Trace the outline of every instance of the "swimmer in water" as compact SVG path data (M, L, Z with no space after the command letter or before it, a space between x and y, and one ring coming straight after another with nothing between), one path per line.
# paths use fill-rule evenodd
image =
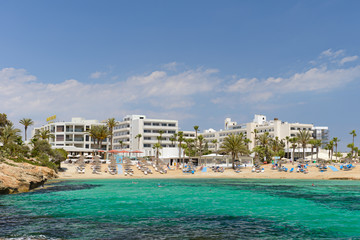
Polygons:
M315 185L313 182L312 184L313 188Z

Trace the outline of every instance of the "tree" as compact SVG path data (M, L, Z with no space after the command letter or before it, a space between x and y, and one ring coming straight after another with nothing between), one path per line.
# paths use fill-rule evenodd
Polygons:
M195 131L195 147L197 152L197 146L198 148L197 144L198 145L197 143L198 139L198 135L197 135L199 130L199 126L196 125L194 126L193 127Z
M180 131L178 133L178 137L177 141L178 141L179 154L179 158L181 161L181 154L182 148L182 144L184 140L183 133L184 132ZM181 163L184 164L184 163L185 162Z
M184 141L186 145L186 148L185 153L188 157L196 155L195 154L195 152L193 148L194 139L190 138L185 138Z
M232 134L224 138L222 145L221 144L220 149L221 151L231 155L232 163L232 168L235 169L235 161L237 157L238 159L239 154L243 154L248 153L246 146L244 143L242 136Z
M204 137L203 135L199 135L197 138L197 139L199 143L198 145L199 149L199 160L201 163L202 151L204 141Z
M348 144L347 147L351 149L350 153L349 153L351 160L353 158L354 144L352 143Z
M109 138L110 132L107 126L101 125L92 125L90 129L87 132L91 137L96 145L97 145L98 149L101 149L102 143L108 136Z
M353 130L348 134L352 135L353 139L353 141L352 142L354 148L355 146L354 140L357 135L355 130ZM351 159L353 156L353 149L352 147L351 154Z
M217 155L217 146L218 140L217 139L213 139L211 142L214 144L215 148L215 152Z
M322 140L320 139L316 139L314 147L315 145L316 149L316 154L317 152L316 160L318 160L318 157L319 149L322 144Z
M0 140L3 144L3 146L6 146L7 144L14 143L18 138L21 131L20 129L14 128L13 124L11 123L10 123L3 127L2 128L1 134L0 136Z
M294 163L295 157L295 149L297 148L298 138L294 137L292 138L290 138L289 141L291 143L291 147L293 151L291 152L293 152L292 155L292 163Z
M27 139L27 131L28 127L34 124L33 120L29 118L24 118L20 120L19 123L23 125L24 125L25 131L25 142Z
M330 154L330 160L332 160L334 145L334 144L332 140L330 142L329 140L328 146Z
M311 135L309 131L307 130L299 130L299 133L297 133L297 137L300 145L302 146L303 150L303 157L305 160L305 150L306 146L308 143L311 137Z
M120 145L121 150L122 148L123 150L123 141L121 140L118 141Z
M107 121L107 126L109 130L110 146L110 150L114 149L113 148L113 131L114 127L118 125L118 122L114 119L116 118L109 118Z
M245 137L244 142L246 146L248 151L250 151L249 145L252 141L250 139L246 138Z
M55 135L51 134L50 130L44 129L39 129L41 130L37 131L34 137L37 138L39 138L43 140L49 140L49 138L53 138L54 136Z
M156 157L155 155L156 159L156 163L158 166L159 154L160 154L159 150L162 149L162 145L160 143L156 143L153 145L153 149L157 150L156 151Z
M266 161L271 161L271 154L269 150L269 146L271 141L271 139L269 135L269 132L264 132L266 133L257 136L257 139L259 144L264 150L264 158L266 158Z
M335 147L335 151L336 161L338 160L338 153L337 155L338 151L337 150L338 144L340 141L341 140L336 137L334 137L332 141L333 141Z
M141 134L137 134L135 137L135 140L137 137L138 141L138 149L140 149L140 140L142 136ZM160 142L159 143L160 145Z
M289 154L289 146L290 136L286 136L285 138L287 150L287 155L288 153L287 157Z
M310 139L308 143L311 145L311 162L313 159L313 149L316 144L316 141L318 140L314 139Z

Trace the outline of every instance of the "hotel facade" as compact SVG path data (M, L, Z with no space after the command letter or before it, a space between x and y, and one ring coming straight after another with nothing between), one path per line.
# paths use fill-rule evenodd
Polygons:
M90 137L87 131L96 125L107 125L104 123L102 123L97 120L86 120L83 118L72 118L70 122L52 122L48 123L42 127L34 128L32 132L32 136L34 137L36 133L42 130L48 130L52 136L48 140L50 144L53 148L62 148L71 153L77 154L82 153L92 152L96 150L102 150L107 151L109 148L109 140L105 139L100 147L94 144L94 140Z
M179 154L178 144L173 135L179 133L179 125L177 120L155 119L149 119L144 115L127 115L120 122L119 120L113 130L113 149L132 151L137 150L142 152L137 156L155 156L156 152L154 145L159 142L162 147L160 150L160 157L165 158L177 158ZM257 136L267 133L273 139L277 137L281 140L287 137L295 137L300 130L307 130L312 134L313 138L320 139L324 142L328 141L329 132L327 127L317 127L312 124L284 122L276 118L268 121L265 115L255 115L252 122L239 124L231 120L231 118L226 118L224 122L224 129L217 131L213 129L209 129L197 134L204 136L210 150L214 151L220 148L222 143L226 137L232 134L243 134L246 138L250 139L249 148L251 151L255 146L255 131ZM48 130L55 136L48 141L55 148L63 148L69 152L91 152L99 149L87 132L93 125L106 125L106 123L95 120L86 120L82 118L72 118L71 122L59 122L49 123L39 128L33 129L33 135L42 128ZM184 138L195 138L195 131L183 131ZM100 149L109 151L110 143L107 138L103 143ZM292 151L289 144L284 147L288 157L290 157ZM299 154L303 149L297 148L295 152ZM308 147L305 152L308 154L312 151Z

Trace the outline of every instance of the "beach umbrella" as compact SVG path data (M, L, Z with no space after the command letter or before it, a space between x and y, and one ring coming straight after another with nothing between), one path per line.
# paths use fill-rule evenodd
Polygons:
M100 168L101 167L101 163L99 157L95 156L94 159L93 164L96 168Z
M119 151L114 149L107 152L115 154L121 152Z
M84 158L85 157L81 155L78 160L77 163L80 167L84 167L85 165Z
M111 156L110 158L110 162L109 167L116 167L116 160L114 156Z

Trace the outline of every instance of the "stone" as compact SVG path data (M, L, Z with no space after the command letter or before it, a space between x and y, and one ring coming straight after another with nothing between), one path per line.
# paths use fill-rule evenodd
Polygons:
M26 163L17 163L10 160L6 160L7 163L3 162L0 163L0 194L9 194L16 193L27 192L37 187L41 186L49 179L58 177L55 171L46 167L37 166Z

